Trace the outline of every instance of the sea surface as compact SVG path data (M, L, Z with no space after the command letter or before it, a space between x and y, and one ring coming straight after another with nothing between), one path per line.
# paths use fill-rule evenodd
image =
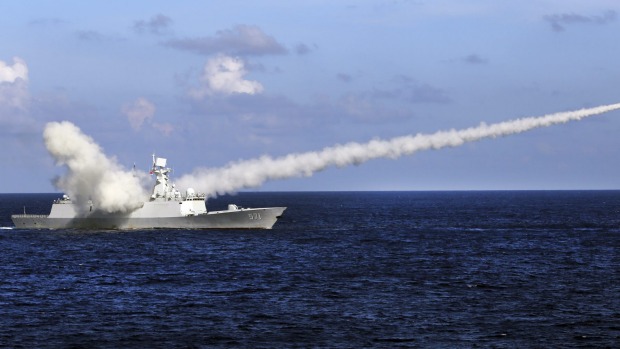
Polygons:
M10 213L47 213L56 194L0 194L0 347L21 348L474 348L620 348L620 191L493 191L489 192L324 192L248 193L208 200L209 209L224 209L229 202L246 207L283 206L289 207L272 230L222 230L48 231L11 229Z

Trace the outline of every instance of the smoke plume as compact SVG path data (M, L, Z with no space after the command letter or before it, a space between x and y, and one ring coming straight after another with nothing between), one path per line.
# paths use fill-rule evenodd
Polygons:
M396 158L425 150L459 146L465 143L519 133L534 129L581 119L614 110L620 109L620 103L575 111L556 113L538 117L529 117L488 125L483 123L478 126L460 130L441 131L431 134L421 134L398 137L387 140L373 140L367 143L351 143L324 148L322 151L291 154L276 158L265 156L255 159L230 163L224 167L215 169L199 168L192 173L181 177L177 182L180 188L192 187L207 194L208 197L234 192L242 188L257 187L270 180L304 176L308 176L332 166L341 167L360 164L373 159L382 158Z
M80 129L70 122L51 122L46 125L44 132L44 140L47 148L58 164L67 166L68 172L55 181L55 186L69 195L82 213L90 209L87 201L91 200L95 209L105 212L126 212L139 208L148 196L141 184L140 178L149 175L124 170L113 158L108 158L103 152L99 145L94 142L92 138L82 133Z

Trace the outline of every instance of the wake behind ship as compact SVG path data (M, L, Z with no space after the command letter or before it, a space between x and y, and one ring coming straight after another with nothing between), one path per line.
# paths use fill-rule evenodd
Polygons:
M166 167L166 158L153 158L152 173L156 175L156 181L149 201L140 203L140 207L130 212L120 212L110 213L98 210L94 203L89 202L87 207L79 207L66 195L54 201L49 215L17 214L10 216L16 228L33 229L62 229L66 228L85 229L149 229L164 228L187 229L271 229L287 207L247 208L242 208L230 203L227 210L217 211L207 211L205 194L196 194L190 187L183 194L170 184L169 175L171 169Z

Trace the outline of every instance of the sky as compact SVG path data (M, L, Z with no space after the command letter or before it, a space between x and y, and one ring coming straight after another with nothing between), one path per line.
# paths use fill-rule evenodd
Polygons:
M334 145L461 128L620 102L620 4L615 0L547 0L524 2L477 0L420 0L180 1L0 1L0 128L0 159L4 168L0 193L55 192L54 179L66 172L47 151L42 136L47 122L70 121L101 146L104 152L126 168L150 169L153 153L166 158L173 169L172 180L199 167L219 168L235 161L320 150ZM369 190L495 190L620 189L620 111L614 111L580 121L467 144L454 148L425 151L396 159L377 159L357 166L330 168L308 177L269 181L255 190L270 191Z

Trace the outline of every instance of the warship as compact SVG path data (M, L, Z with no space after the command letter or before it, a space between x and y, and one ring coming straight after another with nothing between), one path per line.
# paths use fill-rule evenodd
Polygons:
M138 208L129 212L117 212L111 213L98 210L95 203L90 200L87 204L86 209L79 207L66 195L54 201L49 215L23 214L13 214L11 218L16 228L31 229L94 229L109 230L148 229L168 228L177 229L271 229L287 207L243 208L233 204L228 205L227 210L213 211L207 211L205 194L198 194L190 187L182 194L170 181L169 174L172 170L166 166L167 159L153 156L153 162L151 173L156 175L156 182L152 190L152 194L148 200L140 203Z

